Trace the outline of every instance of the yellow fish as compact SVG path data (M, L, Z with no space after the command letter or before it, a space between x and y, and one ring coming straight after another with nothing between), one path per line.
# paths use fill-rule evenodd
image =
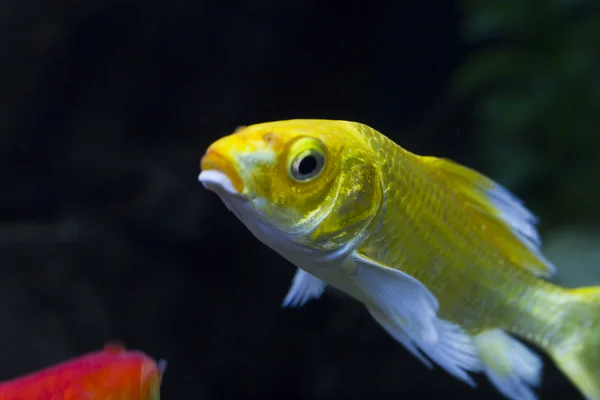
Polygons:
M329 284L361 302L379 325L431 369L431 360L457 378L475 387L470 373L484 372L496 388L509 399L536 400L535 388L541 383L542 359L509 333L530 341L545 351L587 399L600 400L600 287L566 289L546 281L556 270L543 256L535 217L513 194L486 176L449 160L412 154L369 126L355 122L326 120L290 120L250 125L213 143L201 159L200 183L215 193L258 239L298 267L283 305L298 307L321 295Z

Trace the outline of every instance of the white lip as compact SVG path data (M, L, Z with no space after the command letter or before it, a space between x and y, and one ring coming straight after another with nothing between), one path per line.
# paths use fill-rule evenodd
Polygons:
M199 182L207 189L216 192L225 192L232 195L239 195L239 193L234 187L231 181L227 175L222 172L214 170L207 170L201 172L198 177Z
M163 376L167 368L167 360L163 359L162 359L157 362L158 369L160 373L161 376Z

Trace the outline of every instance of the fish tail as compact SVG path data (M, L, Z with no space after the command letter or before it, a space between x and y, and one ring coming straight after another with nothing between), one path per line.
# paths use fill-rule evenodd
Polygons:
M565 332L559 340L554 343L548 351L552 358L559 368L581 392L589 400L600 400L600 286L595 287L586 287L568 290L574 300L572 304L567 303L567 308L561 317L562 321L560 330Z

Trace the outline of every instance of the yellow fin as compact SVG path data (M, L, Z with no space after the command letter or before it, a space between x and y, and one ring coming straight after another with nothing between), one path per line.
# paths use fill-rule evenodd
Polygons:
M559 368L563 372L588 400L600 400L600 286L595 287L585 287L568 290L572 295L569 312L561 314L570 317L571 321L559 321L558 323L564 335L561 342L549 349L549 353ZM572 323L572 316L579 316L575 319L576 324Z
M469 205L471 210L486 229L487 237L502 249L505 255L516 265L520 266L536 276L547 278L551 277L556 271L552 263L545 258L540 251L541 241L535 226L538 220L523 204L519 199L504 187L479 172L446 159L425 156L421 158L431 169L434 174L442 179Z

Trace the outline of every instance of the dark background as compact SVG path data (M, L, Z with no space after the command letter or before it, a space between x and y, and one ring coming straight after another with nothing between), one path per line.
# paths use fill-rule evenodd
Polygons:
M105 341L117 340L170 362L163 386L163 399L284 398L288 399L421 398L502 399L483 376L477 376L480 387L476 391L439 370L429 371L382 330L359 304L333 292L299 310L281 310L280 306L295 269L256 240L197 179L200 157L211 142L244 124L290 118L348 119L370 124L413 152L449 157L487 173L517 193L542 220L540 230L560 271L559 281L568 285L600 284L600 132L600 12L595 0L353 2L249 0L112 1L108 0L68 1L4 0L0 9L0 168L0 344L0 379L8 379L101 347ZM547 358L541 399L574 399L580 396Z

